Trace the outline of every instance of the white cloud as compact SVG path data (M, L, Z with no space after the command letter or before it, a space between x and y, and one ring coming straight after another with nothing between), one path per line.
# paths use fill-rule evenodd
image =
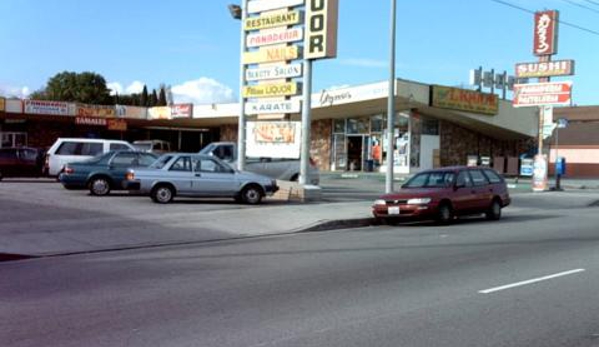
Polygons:
M187 81L181 84L172 86L171 89L175 103L186 103L203 104L236 102L233 90L229 87L213 79L205 77L200 78L195 80Z
M135 81L125 88L120 82L111 82L107 83L107 88L111 90L109 95L115 95L116 93L121 94L128 94L141 93L143 89L144 83L140 81Z
M366 68L385 68L389 66L389 62L384 60L371 59L367 58L348 58L342 59L340 61L341 64L351 66Z
M0 96L9 97L26 98L31 94L31 90L28 86L16 87L12 86L0 85Z

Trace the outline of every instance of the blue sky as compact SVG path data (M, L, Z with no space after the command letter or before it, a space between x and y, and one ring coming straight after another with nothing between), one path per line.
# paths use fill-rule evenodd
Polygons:
M93 71L103 75L112 87L122 92L137 91L145 83L151 88L163 83L172 85L178 100L204 103L236 101L239 93L239 38L240 22L231 19L226 6L236 0L174 0L166 1L114 0L92 1L68 0L0 0L0 95L25 95L44 86L48 78L61 71ZM449 85L467 85L469 70L480 66L513 73L514 63L535 61L532 51L533 15L489 0L429 0L415 1L397 0L397 76L405 79ZM338 59L315 62L314 67L314 90L386 80L388 73L389 0L340 0ZM599 105L599 90L596 86L599 74L596 64L599 59L599 0L504 0L530 10L559 9L561 20L598 32L594 34L560 25L559 53L554 59L576 59L576 76L557 80L574 80L574 103L581 105Z

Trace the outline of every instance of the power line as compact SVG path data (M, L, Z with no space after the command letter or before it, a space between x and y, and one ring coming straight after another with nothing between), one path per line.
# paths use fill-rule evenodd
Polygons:
M599 2L591 0L583 0L591 4L593 4L599 6Z
M599 36L599 32L568 22L559 19L559 23L565 25L594 35ZM535 14L535 11L530 10L502 0L490 0L490 1L498 3L521 11L526 12L530 14Z
M592 8L588 6L577 3L571 0L561 0L563 1L578 7L591 11L597 13L599 13L599 10Z

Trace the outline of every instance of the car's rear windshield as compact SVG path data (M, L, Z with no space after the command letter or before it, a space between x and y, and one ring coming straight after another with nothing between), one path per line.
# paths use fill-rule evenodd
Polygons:
M437 172L427 172L418 174L414 176L406 183L401 188L441 188L448 187L452 186L454 180L455 174L454 172L446 171L441 171Z

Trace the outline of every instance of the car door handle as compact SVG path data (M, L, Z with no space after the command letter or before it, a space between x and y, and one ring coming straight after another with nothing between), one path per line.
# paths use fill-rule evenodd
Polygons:
M201 174L200 173L196 173L195 176L196 177L201 177Z

